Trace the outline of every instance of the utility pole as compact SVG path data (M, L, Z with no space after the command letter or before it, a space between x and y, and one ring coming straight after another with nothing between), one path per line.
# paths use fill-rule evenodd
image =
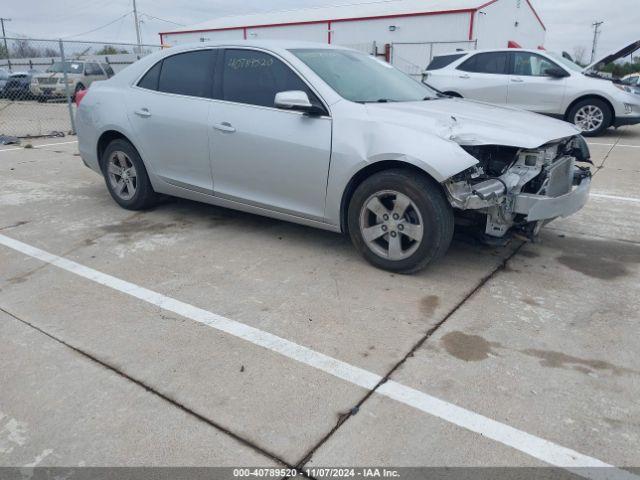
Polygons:
M0 17L0 22L2 29L2 33L5 51L6 53L8 67L10 72L11 72L11 63L9 59L9 53L6 36L4 22L8 22L12 20L8 18L4 18Z
M597 21L592 24L594 28L593 47L592 45L591 63L595 62L595 57L597 48L598 38L600 34L600 26L605 22L601 21Z
M138 53L140 53L141 49L141 39L140 32L138 15L136 3L136 0L133 0L133 9L135 26L137 41L138 49Z

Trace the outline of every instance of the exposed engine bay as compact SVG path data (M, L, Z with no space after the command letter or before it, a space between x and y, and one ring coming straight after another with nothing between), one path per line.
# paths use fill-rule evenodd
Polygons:
M591 162L588 146L581 136L575 136L544 145L532 150L497 145L463 146L464 150L478 160L478 164L452 177L444 183L450 202L462 217L486 220L485 233L488 237L503 238L511 231L518 231L530 237L537 234L542 226L555 218L569 215L579 210L588 198L591 176L591 168L577 164Z

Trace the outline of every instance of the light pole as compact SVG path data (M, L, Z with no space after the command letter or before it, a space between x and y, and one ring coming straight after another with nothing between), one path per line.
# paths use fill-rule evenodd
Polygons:
M9 59L9 53L6 36L4 22L8 22L12 20L8 18L4 18L0 17L0 22L2 30L3 41L6 54L8 67L10 72L11 72L11 63Z
M138 53L142 52L141 51L141 39L139 25L138 13L137 11L136 0L133 0L133 9L135 26L137 42L138 48Z
M593 46L592 47L591 62L589 63L594 63L597 47L598 39L600 32L600 26L605 22L601 21L597 21L592 24L594 28Z

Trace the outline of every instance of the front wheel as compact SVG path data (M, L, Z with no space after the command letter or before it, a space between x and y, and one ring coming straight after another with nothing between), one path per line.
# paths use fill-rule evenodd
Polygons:
M350 202L348 213L348 226L351 239L354 245L366 259L376 267L399 273L413 273L425 268L428 264L444 255L448 249L453 235L454 225L453 211L439 185L425 175L404 169L395 169L378 173L365 180L356 190Z
M572 107L568 114L568 120L576 125L582 132L583 136L598 136L602 134L608 129L612 122L613 114L610 107L604 101L595 98L582 100Z

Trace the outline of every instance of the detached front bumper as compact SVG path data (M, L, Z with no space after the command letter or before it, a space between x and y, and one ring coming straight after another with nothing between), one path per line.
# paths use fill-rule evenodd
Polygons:
M583 208L588 201L591 185L591 176L585 176L579 182L579 184L573 187L571 192L557 197L550 197L539 195L523 193L516 196L513 208L514 213L526 215L526 221L532 222L570 216Z

